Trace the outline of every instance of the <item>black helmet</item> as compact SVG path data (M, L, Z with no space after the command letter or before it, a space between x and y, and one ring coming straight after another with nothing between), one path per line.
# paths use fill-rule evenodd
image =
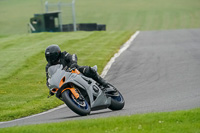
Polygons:
M46 59L49 64L53 65L57 64L61 55L61 51L58 45L53 44L53 45L48 46L45 51L45 55Z

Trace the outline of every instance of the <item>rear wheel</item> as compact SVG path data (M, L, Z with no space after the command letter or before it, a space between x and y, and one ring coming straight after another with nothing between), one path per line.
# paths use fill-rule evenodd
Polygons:
M112 110L120 110L124 107L125 103L124 99L120 92L113 86L110 84L108 85L113 88L114 91L108 92L108 94L111 98L111 104L108 108Z
M67 90L63 92L61 96L62 96L62 99L69 108L76 113L82 116L86 116L86 115L90 114L91 109L88 103L85 99L81 100L80 99L76 99L73 94L72 94L70 90Z

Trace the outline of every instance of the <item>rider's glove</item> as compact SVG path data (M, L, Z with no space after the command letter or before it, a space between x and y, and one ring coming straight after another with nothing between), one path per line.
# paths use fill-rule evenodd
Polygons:
M55 94L53 92L49 91L49 95L53 96Z
M78 68L78 65L75 63L74 63L70 66L70 70L71 68L72 70Z
M54 93L50 91L49 90L49 94L47 98L49 98L54 95Z

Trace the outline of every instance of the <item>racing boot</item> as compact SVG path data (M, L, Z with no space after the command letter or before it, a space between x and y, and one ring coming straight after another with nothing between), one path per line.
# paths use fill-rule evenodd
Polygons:
M97 74L96 76L95 74L94 80L96 81L101 85L106 88L107 86L108 88L108 84L107 81L102 78Z
M93 77L92 78L99 83L99 84L105 88L109 87L108 84L108 82L101 77L97 72L93 70L93 67L92 69L93 73Z
M89 77L93 79L97 82L104 88L105 88L109 87L107 82L102 78L101 78L97 72L97 67L96 66L92 67L90 67L86 66L88 67L83 67L83 70L81 70L85 76Z

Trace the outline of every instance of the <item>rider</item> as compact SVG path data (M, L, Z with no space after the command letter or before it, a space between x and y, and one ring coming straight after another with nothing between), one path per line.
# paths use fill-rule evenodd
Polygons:
M63 52L61 52L60 47L57 45L53 44L53 45L48 46L45 51L45 56L48 63L47 62L46 69L46 83L49 88L48 78L49 80L48 68L53 65L60 64L62 64L65 71L66 70L69 68L74 69L72 68L77 68L83 75L91 78L98 82L98 83L104 87L107 87L108 85L108 83L102 78L101 78L95 70L89 66L81 66L77 65L77 58L76 54L72 54L72 55L65 51Z

